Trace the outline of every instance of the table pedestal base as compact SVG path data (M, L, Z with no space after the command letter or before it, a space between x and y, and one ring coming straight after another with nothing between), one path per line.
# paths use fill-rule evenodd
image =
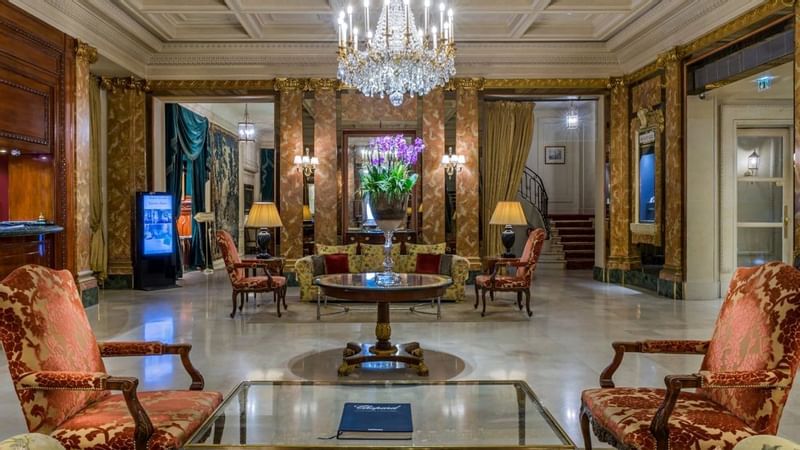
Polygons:
M429 370L424 362L423 351L418 342L412 342L398 346L392 345L387 349L379 349L377 344L383 344L383 342L369 346L366 352L359 343L349 342L343 352L343 360L338 369L339 376L346 376L363 363L376 362L381 361L400 362L417 370L417 374L421 376L428 376Z

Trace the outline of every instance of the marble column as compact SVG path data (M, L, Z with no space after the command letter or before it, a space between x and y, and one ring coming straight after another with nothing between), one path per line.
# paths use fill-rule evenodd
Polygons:
M303 90L305 83L302 79L276 79L275 88L279 93L279 135L280 197L279 208L282 224L280 246L281 255L287 259L287 267L293 267L293 261L302 257L303 219L302 215L304 182L302 172L298 171L293 163L294 157L303 154L302 113Z
M478 119L478 90L482 89L483 79L457 79L456 84L457 99L456 126L456 153L465 156L465 163L461 172L457 173L456 186L457 203L456 208L456 224L457 230L456 253L469 259L471 268L476 269L480 267L479 223L479 152Z
M422 241L428 244L440 243L445 241L445 177L441 161L445 151L444 102L444 91L440 88L432 91L427 95L423 97L423 111L422 115L423 131L423 138L427 147L423 153L422 174Z
M664 237L663 241L665 258L664 266L659 275L660 279L676 282L683 282L683 223L684 184L683 180L684 168L682 125L683 121L683 107L684 95L681 57L677 47L659 56L658 61L659 65L663 67L665 72L666 103L665 110L665 167L664 174L665 180Z
M109 275L106 285L112 288L130 288L133 283L133 229L136 192L147 190L145 92L148 88L145 81L132 78L102 78L101 84L108 94L107 139L108 143L107 160L108 253L108 265Z
M337 160L336 83L334 79L314 79L311 84L315 92L314 107L314 155L320 160L314 174L315 194L315 208L314 225L315 243L327 245L336 245L338 233L337 229L339 204L338 205Z
M630 231L631 211L631 170L629 144L630 112L629 87L623 78L612 78L610 82L611 94L611 145L609 161L610 165L610 194L611 198L610 219L610 254L608 264L609 269L629 270L638 267L639 260L631 243Z
M85 303L92 304L96 303L97 293L97 281L93 275L90 262L90 253L92 234L90 219L91 215L91 142L90 138L91 132L89 89L92 81L90 71L90 65L97 61L97 53L96 49L81 41L77 41L75 48L76 53L75 64L75 176L75 215L74 219L76 268L78 283Z

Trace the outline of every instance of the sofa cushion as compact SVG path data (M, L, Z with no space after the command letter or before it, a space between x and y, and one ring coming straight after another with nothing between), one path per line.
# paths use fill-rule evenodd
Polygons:
M364 244L360 244L360 249L362 257L362 271L367 272L378 272L383 271L384 251L384 246L377 244ZM398 244L392 245L392 257L397 265L400 254L401 246Z
M358 244L343 245L330 245L316 244L316 254L321 256L333 254L347 254L349 263L349 273L356 273L361 271L361 265L360 263L361 259L356 257Z
M315 255L310 256L311 260L312 276L317 277L317 276L325 274L325 260L324 256Z
M324 255L325 265L325 273L332 274L349 273L349 259L348 254L344 253L337 254L332 254Z
M446 247L446 243L434 244L417 244L405 243L407 258L404 259L403 263L398 271L407 272L411 273L416 271L416 255L421 254L437 254L441 255L445 254Z
M421 253L416 255L416 273L427 274L440 274L440 264L442 255L436 254Z

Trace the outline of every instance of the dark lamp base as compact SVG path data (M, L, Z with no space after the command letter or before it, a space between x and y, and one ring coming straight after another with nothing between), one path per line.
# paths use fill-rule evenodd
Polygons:
M269 246L272 236L267 228L260 228L258 232L256 242L257 242L258 250L257 259L268 259L272 258L268 251Z
M506 225L501 235L501 240L504 247L506 251L500 256L503 258L514 258L515 256L511 251L515 241L515 234L511 225Z

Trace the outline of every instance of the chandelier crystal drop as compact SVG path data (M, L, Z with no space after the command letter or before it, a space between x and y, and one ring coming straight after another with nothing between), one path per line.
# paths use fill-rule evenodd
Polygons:
M452 8L447 8L444 2L439 4L437 17L431 17L431 0L424 0L423 27L418 28L409 0L385 0L374 29L370 28L369 11L369 0L364 0L363 17L364 29L360 30L354 23L352 6L339 13L338 22L339 29L338 72L337 76L343 83L357 89L367 96L388 96L393 106L401 106L406 94L410 96L423 96L435 88L445 85L455 74L454 56L455 48Z

